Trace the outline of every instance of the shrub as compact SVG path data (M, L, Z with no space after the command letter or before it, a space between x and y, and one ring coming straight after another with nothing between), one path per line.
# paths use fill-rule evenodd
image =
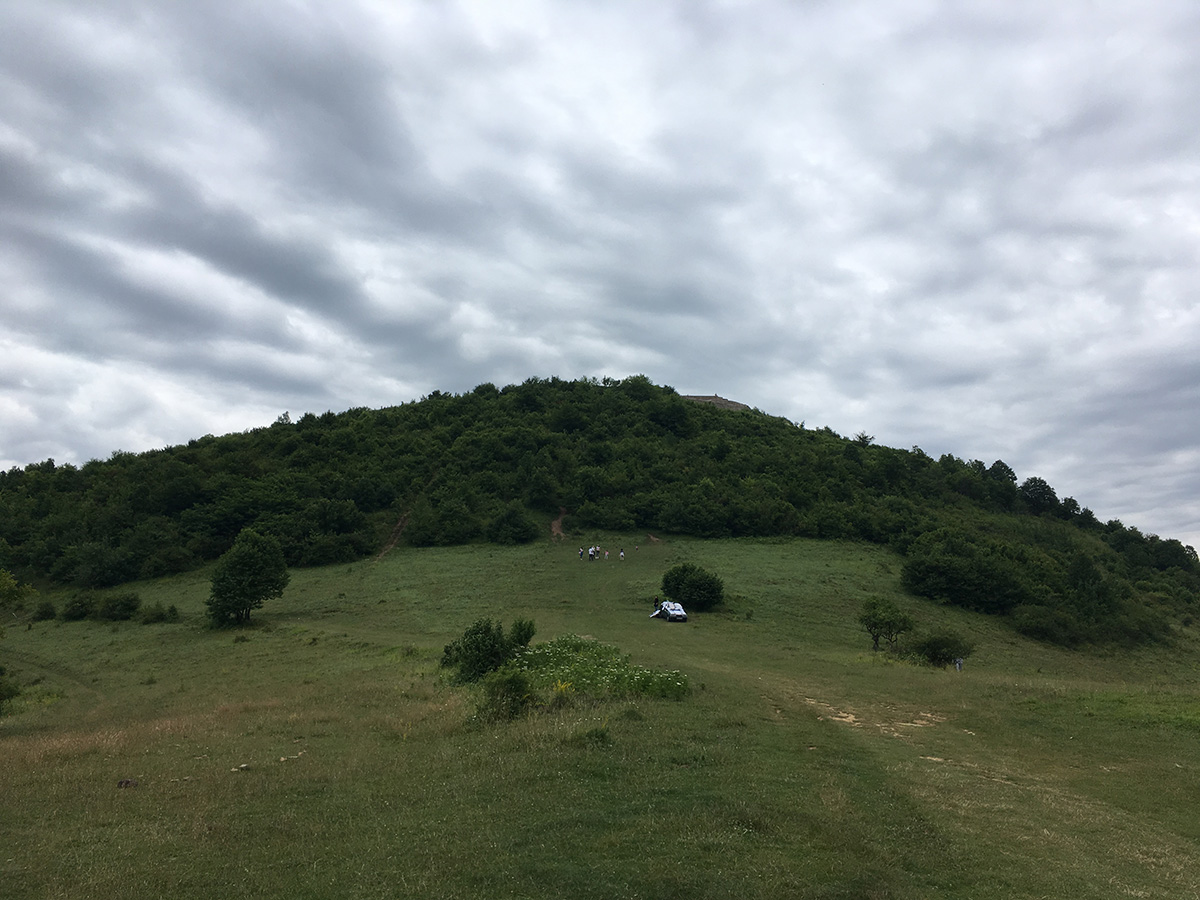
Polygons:
M461 637L445 646L441 663L443 667L457 669L457 680L465 682L475 682L499 668L525 648L536 632L535 624L529 620L516 620L506 636L500 622L485 618L478 620L466 629Z
M958 658L964 658L970 655L974 648L974 644L951 629L940 629L930 633L918 640L914 647L914 652L931 665L943 668Z
M661 585L662 592L667 598L680 603L689 611L708 611L724 601L724 585L720 578L690 563L683 563L672 568L664 574Z
M89 592L83 592L75 595L64 604L61 613L61 618L65 621L79 621L92 616L96 607L96 597Z
M165 608L161 601L156 601L155 603L143 608L139 617L141 624L152 624L178 621L179 617L178 608L173 604Z
M22 585L6 570L0 567L0 609L5 609L14 612L22 612L25 608L26 603L37 593L29 584Z
M123 592L102 597L96 605L94 614L97 619L104 621L126 621L132 619L136 615L141 604L141 599L138 594L131 592Z
M1076 617L1066 610L1027 604L1022 604L1013 611L1013 624L1017 631L1031 638L1066 647L1075 647L1085 642L1086 636L1083 627Z
M57 611L52 601L48 600L43 600L36 607L32 617L34 621L42 621L57 619Z

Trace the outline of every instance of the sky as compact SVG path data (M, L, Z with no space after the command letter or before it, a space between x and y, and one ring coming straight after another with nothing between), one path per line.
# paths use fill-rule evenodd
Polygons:
M202 4L93 0L0 0L0 468L53 459L77 464L270 424L281 414L387 406L535 377L646 377L686 394L718 394L777 416L894 446L1006 464L1111 519L1200 547L1200 4L1190 0L990 0L509 2L209 0Z

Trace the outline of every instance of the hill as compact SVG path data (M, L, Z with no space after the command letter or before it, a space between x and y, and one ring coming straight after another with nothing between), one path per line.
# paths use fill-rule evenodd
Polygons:
M141 454L122 453L76 468L49 460L0 474L0 566L36 583L101 588L193 570L225 552L245 526L276 536L291 567L363 560L399 540L411 546L448 546L480 541L514 545L548 532L549 520L567 511L566 527L706 537L770 536L860 540L890 547L905 556L904 584L919 596L1008 617L1025 634L1067 645L1165 640L1192 617L1200 592L1200 569L1194 549L1113 521L1103 523L1088 509L1035 476L1020 482L1008 465L877 446L866 433L850 439L709 397L689 400L638 375L618 381L534 379L500 389L486 383L463 395L434 394L402 406L280 418L270 426Z

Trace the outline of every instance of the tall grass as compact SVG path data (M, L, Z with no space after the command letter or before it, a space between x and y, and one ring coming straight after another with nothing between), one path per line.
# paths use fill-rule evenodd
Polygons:
M899 591L897 558L877 547L800 541L643 541L631 535L588 535L571 544L393 551L381 561L294 572L290 589L243 632L215 631L204 626L205 574L136 585L144 603L176 604L181 622L155 625L44 622L9 632L0 652L26 688L0 726L0 894L9 900L100 897L819 897L838 898L1200 896L1200 827L1193 807L1200 788L1200 682L1194 638L1136 654L1082 655L1030 643L987 619L914 600ZM575 633L618 648L634 666L682 672L691 690L682 701L636 696L548 706L513 722L481 726L473 720L478 690L451 685L437 665L444 645L480 616L535 619L540 642ZM916 667L873 653L855 618L867 595L888 597L928 627L949 625L970 636L979 647L961 674ZM679 625L648 618L662 573L677 562L693 562L725 579L725 608ZM627 554L594 564L579 560L576 544L598 542Z

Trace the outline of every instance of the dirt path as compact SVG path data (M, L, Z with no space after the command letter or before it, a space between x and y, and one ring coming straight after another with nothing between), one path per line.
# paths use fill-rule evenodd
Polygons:
M563 529L563 523L568 510L564 507L560 506L559 515L551 524L551 530L552 538L556 541L560 541L565 539L565 535Z
M375 559L376 562L382 559L399 541L409 520L409 512L406 511L401 517L395 526L389 538Z

